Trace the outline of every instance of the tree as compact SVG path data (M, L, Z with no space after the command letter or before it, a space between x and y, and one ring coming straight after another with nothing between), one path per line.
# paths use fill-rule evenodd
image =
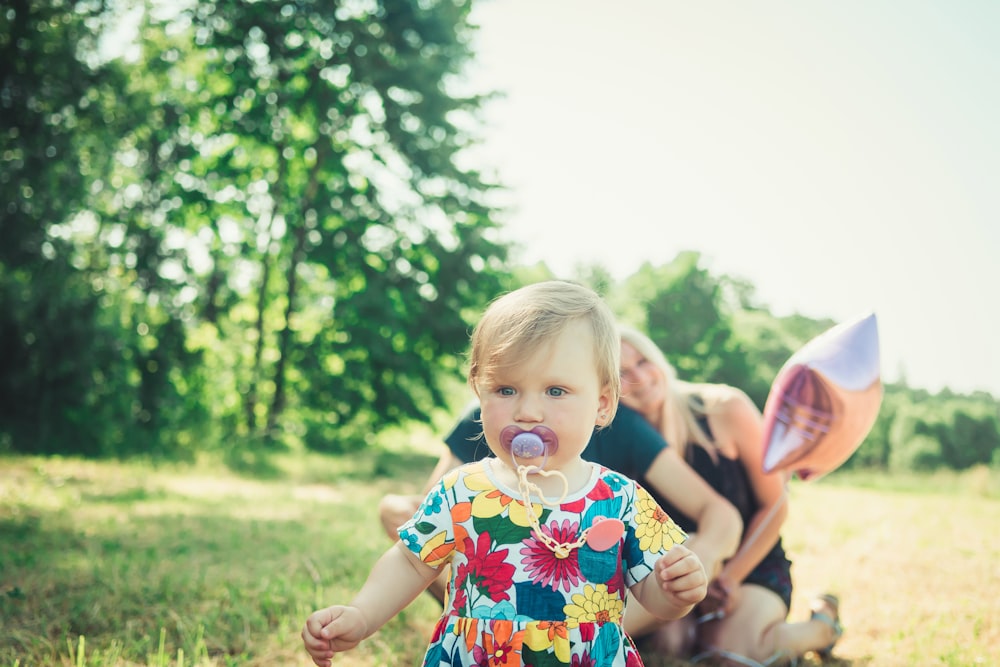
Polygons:
M152 118L135 129L132 140L139 153L143 200L134 208L164 261L174 260L169 301L190 310L187 319L209 329L196 338L210 368L218 369L215 391L240 398L240 410L223 407L218 417L234 424L239 432L265 438L302 437L313 446L326 449L362 441L381 425L421 417L444 400L437 378L441 368L453 373L467 341L469 320L499 289L505 248L493 240L492 208L485 202L489 187L475 170L459 167L462 150L472 145L480 98L458 93L462 67L469 56L468 3L391 0L367 3L217 1L200 3L169 17L152 17L143 30L145 57L133 73L133 90L149 96ZM165 252L170 237L187 258ZM173 221L161 215L164 208L183 212Z
M93 217L82 213L93 189L112 169L113 156L107 149L116 133L117 92L124 81L116 66L93 59L103 22L109 18L103 3L14 0L0 14L0 203L0 236L0 342L4 351L0 365L0 433L7 447L29 452L104 453L132 408L116 381L126 374L114 320L104 309L101 279L83 266L70 237L93 228Z
M953 401L950 405L943 421L935 424L935 435L941 444L942 457L947 465L952 468L962 470L977 464L990 464L995 451L1000 450L1000 428L995 414L974 415L977 406L969 404L965 401Z
M758 405L763 405L778 374L790 357L810 340L833 325L830 320L815 320L796 314L784 317L777 317L763 309L735 311L732 318L733 335L746 356L746 362L752 372L747 385L743 387Z
M723 382L747 390L753 385L752 372L746 361L746 353L733 335L730 316L723 301L722 282L700 266L700 254L692 252L679 253L671 263L660 267L645 265L625 282L623 292L615 296L614 304L625 302L622 293L642 305L641 323L627 316L623 318L646 331L678 371L680 377L688 381ZM751 395L753 399L763 398Z
M17 416L20 403L12 400L8 417L38 424L80 416L115 429L114 437L93 437L97 449L61 443L64 452L119 453L125 448L164 452L205 440L197 429L275 440L297 438L325 450L365 441L379 427L412 418L426 419L433 406L445 404L441 381L457 374L470 323L499 289L507 250L496 239L488 185L462 156L474 144L481 98L461 94L462 69L470 54L469 3L399 0L365 3L218 0L177 7L150 4L138 34L139 59L104 62L99 55L100 23L115 18L102 3L43 3L20 0L4 11L1 129L5 136L0 191L4 198L0 339L20 356L7 360L1 392L39 407ZM31 447L11 438L5 417L6 446ZM67 317L75 326L52 326Z

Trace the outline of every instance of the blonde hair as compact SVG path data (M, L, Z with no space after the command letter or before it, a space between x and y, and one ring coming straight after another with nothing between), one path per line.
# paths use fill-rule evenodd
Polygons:
M582 320L589 324L592 332L593 352L600 386L609 388L612 399L607 424L616 412L621 392L620 365L620 339L615 318L606 303L592 290L570 282L554 280L532 284L501 296L489 305L473 332L470 351L468 382L474 390L478 381L491 376L499 369L520 364L543 345L555 339L570 323Z
M666 396L661 411L659 429L671 447L675 447L683 459L686 455L688 443L695 443L705 448L715 460L717 452L716 446L699 423L698 417L708 413L702 398L695 390L697 385L679 379L675 370L658 346L646 335L636 329L622 325L619 330L621 341L629 344L644 358L660 370L666 383Z

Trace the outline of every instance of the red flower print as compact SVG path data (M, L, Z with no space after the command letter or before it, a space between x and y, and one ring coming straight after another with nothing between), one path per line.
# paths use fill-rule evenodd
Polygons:
M605 479L599 479L592 489L587 494L587 498L594 500L600 500L609 499L614 497L614 492L604 480Z
M572 550L566 558L560 558L533 534L522 541L523 547L519 553L524 557L522 564L534 583L549 587L555 592L560 586L568 593L571 589L571 585L577 585L582 579L576 548ZM565 518L561 526L556 522L540 527L541 531L552 538L558 543L570 543L577 539L580 525Z
M472 585L495 602L509 599L508 589L512 587L512 579L516 569L514 565L504 562L508 554L507 548L490 553L492 539L487 531L479 535L476 545L470 538L465 538L464 551L468 561L459 566L456 573L457 581L463 583L467 577Z
M560 505L560 509L566 512L579 514L583 512L586 506L586 498L580 498L576 500L563 503Z
M468 595L465 588L461 587L463 582L457 582L454 599L451 605L452 610L461 616L466 612L468 601Z

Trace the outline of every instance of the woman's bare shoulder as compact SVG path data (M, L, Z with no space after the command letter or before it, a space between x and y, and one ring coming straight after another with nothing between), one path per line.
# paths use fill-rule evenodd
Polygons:
M707 412L714 414L734 412L741 412L749 407L753 407L753 403L745 392L733 386L724 384L703 383L701 384L691 385L693 392L699 395L705 406Z
M706 411L719 449L726 456L742 458L744 446L755 447L759 444L762 421L762 413L745 392L730 385L717 384L708 386L712 388L705 396Z

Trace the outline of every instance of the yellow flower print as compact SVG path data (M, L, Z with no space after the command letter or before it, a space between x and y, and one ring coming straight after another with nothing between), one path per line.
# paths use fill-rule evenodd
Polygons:
M523 527L531 526L526 509L522 503L496 489L485 473L473 473L466 476L465 484L471 491L481 491L472 501L472 516L482 518L489 518L500 515L504 510L508 508L510 520L516 525ZM543 508L541 504L533 503L533 507L537 517L541 515Z
M445 475L441 480L445 490L449 490L453 488L457 481L460 473L458 469L454 469Z
M540 621L529 624L525 627L523 644L536 652L542 652L552 648L555 655L560 663L570 664L571 655L570 643L567 623L556 621Z
M494 484L490 481L488 477L480 466L477 466L478 470L475 472L469 472L465 477L464 481L467 487L473 491L481 491L495 488Z
M582 594L576 594L572 596L573 604L564 605L563 611L566 616L566 623L569 628L576 628L581 623L587 622L602 625L607 622L620 623L624 606L622 598L616 594L610 594L606 584L598 584L594 586L587 584Z
M447 535L445 531L441 531L428 540L424 545L420 553L420 558L423 562L432 567L437 567L448 559L454 548L454 542L445 543Z
M527 527L531 525L525 505L519 501L513 501L508 505L509 513L509 519L516 525L523 527ZM536 516L540 516L544 508L539 503L531 503Z
M639 546L642 551L655 553L668 550L675 544L680 544L686 539L686 535L657 504L645 489L639 487L636 498L636 536L639 540Z

